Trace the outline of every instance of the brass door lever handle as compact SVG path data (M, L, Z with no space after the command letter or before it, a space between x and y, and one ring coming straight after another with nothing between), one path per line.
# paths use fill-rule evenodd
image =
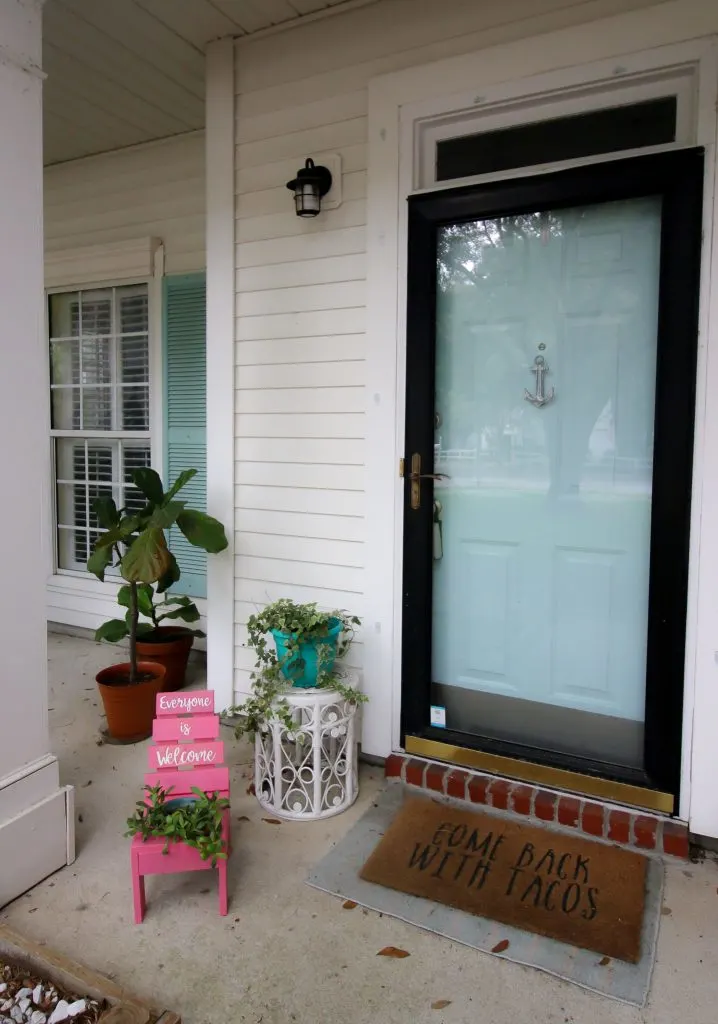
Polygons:
M415 510L419 509L421 505L421 480L434 480L449 479L448 474L438 473L433 473L421 474L421 453L413 453L411 460L411 471L409 475L410 485L410 494L411 508Z

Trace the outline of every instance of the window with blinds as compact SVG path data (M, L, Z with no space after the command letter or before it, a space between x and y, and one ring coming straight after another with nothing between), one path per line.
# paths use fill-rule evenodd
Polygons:
M142 505L142 498L130 482L133 469L150 464L149 329L147 285L133 285L54 294L49 299L51 399L56 495L57 563L59 570L84 570L99 528L92 511L92 501L98 496L111 495L119 507L131 510Z

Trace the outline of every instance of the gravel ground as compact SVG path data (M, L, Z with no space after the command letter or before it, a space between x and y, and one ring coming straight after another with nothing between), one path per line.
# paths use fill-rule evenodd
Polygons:
M0 1024L60 1024L64 1021L70 1021L74 1024L96 1024L105 1006L101 1003L80 997L59 988L45 979L31 974L19 967L0 961Z

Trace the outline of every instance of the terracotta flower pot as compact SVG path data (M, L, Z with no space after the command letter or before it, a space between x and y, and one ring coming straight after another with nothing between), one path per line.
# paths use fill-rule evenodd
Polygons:
M122 663L105 668L97 674L96 679L104 707L110 736L115 739L129 741L144 739L151 735L155 713L156 695L165 688L165 669L163 665L147 661L139 661L138 668L140 675L147 677L142 682L132 685L128 683L130 668L129 663Z
M184 686L187 663L194 638L191 632L183 627L161 626L148 636L137 642L137 655L145 660L164 665L166 671L164 687L166 691L174 691Z

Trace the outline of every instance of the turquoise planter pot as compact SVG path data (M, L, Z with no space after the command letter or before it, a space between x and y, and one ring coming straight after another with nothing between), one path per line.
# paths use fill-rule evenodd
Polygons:
M317 653L319 646L330 648L329 654L323 654L322 665L323 670L332 671L335 661L338 642L341 631L341 622L337 619L333 619L326 637L300 645L299 651L283 665L282 674L296 688L310 688L317 685L318 661ZM271 630L276 646L277 657L280 663L288 656L287 644L293 635L276 630Z
M167 813L169 813L189 807L196 803L199 797L193 795L193 796L178 797L169 799L165 801L164 808Z

